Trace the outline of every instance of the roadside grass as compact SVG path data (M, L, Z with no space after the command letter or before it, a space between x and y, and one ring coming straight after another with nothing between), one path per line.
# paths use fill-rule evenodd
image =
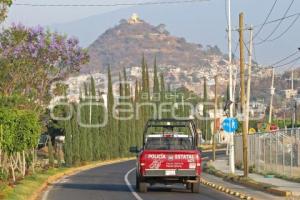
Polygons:
M298 167L294 167L292 168L293 172L296 176L291 176L283 174L281 174L273 170L274 169L281 169L285 168L281 165L277 165L277 167L275 164L271 165L272 164L266 164L265 168L266 168L265 172L259 172L256 167L257 166L253 165L249 166L249 172L259 174L263 176L272 175L276 178L277 178L292 182L300 183L300 168ZM243 171L242 162L239 162L237 163L236 164L236 168ZM261 165L260 167L262 167Z
M300 183L300 179L299 175L298 177L292 177L285 175L277 173L278 172L271 171L263 173L260 173L256 171L254 172L256 173L264 176L269 175L274 175L275 178L277 178L292 182L299 183Z
M22 180L20 181L13 187L5 183L1 183L0 186L0 199L11 200L27 200L32 194L35 191L47 180L47 178L58 173L64 172L65 171L70 168L50 168L52 169L37 172L34 174L26 177Z

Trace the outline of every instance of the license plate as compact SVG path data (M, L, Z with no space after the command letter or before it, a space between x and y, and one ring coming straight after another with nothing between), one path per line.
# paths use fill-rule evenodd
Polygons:
M176 175L176 174L175 170L166 170L165 173L166 176L169 176Z
M189 163L189 168L191 169L195 169L196 167L196 163Z

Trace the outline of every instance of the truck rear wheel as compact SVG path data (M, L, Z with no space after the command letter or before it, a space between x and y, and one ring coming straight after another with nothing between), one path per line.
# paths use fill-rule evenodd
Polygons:
M139 182L139 187L138 185L139 189L139 192L144 193L146 193L148 190L148 184L145 182Z
M136 190L139 191L140 181L139 177L138 176L137 174L136 177Z
M191 190L191 183L186 183L186 188L187 190Z
M194 183L191 184L191 189L193 193L199 193L200 191L200 183L198 182Z

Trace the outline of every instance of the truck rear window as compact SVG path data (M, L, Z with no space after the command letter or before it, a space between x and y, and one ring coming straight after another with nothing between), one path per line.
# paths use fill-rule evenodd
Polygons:
M145 145L145 149L150 150L192 150L193 148L193 146L190 138L184 138L166 137L162 137L158 138L147 138L147 140Z

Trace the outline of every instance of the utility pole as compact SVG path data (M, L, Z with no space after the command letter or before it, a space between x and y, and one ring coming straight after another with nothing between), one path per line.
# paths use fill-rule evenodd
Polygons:
M297 103L295 97L293 93L294 93L294 69L292 69L291 76L291 92L293 96L291 97L293 97L294 105L293 119L292 128L293 128L297 127L295 126L296 122L296 117Z
M203 107L203 114L205 118L205 140L208 140L208 135L207 120L207 109L206 105L207 97L206 98L207 92L207 84L206 80L207 81L206 77L204 77L204 81L203 94L203 98L204 102Z
M294 88L294 69L292 69L291 80L291 89L293 92Z
M216 74L215 79L215 92L214 107L214 124L213 139L212 149L213 151L213 161L215 161L216 157L216 151L215 153L216 148L215 139L216 139L215 137L217 133L217 108L218 100L217 93L218 81L218 77Z
M292 128L296 128L297 126L297 102L295 98L294 99L294 106L293 121Z
M245 118L246 124L246 129L248 134L249 128L249 114L250 96L251 83L252 65L252 59L253 41L253 28L251 24L249 31L250 30L249 50L248 55L248 71L247 88L247 94L246 99L247 97L246 106L246 120Z
M295 104L294 107L295 110L294 115L294 123L293 128L295 128L296 127L297 129L297 100L295 95L294 97ZM292 70L292 83L291 88L292 86L292 92L294 92L294 67Z
M233 116L233 106L234 102L233 97L233 90L232 71L232 37L231 18L231 0L227 0L227 12L228 20L227 18L228 24L228 47L229 75L229 98L232 103L231 103L229 107L230 115L231 119ZM235 172L234 150L234 140L233 133L228 133L230 134L229 149L229 158L230 172L234 174Z
M272 76L271 87L270 92L271 96L270 100L269 113L269 119L268 121L270 125L272 121L272 117L273 97L275 92L274 83L274 67L272 67Z
M297 128L298 127L297 120L297 109L298 107L297 100L295 100L295 127Z
M296 95L295 97L293 93L294 105L294 114L292 126L293 128L297 127L297 105L298 107L297 102ZM290 92L294 93L294 68L292 68L291 81L291 89L292 91ZM297 49L300 51L300 48Z
M247 138L247 134L245 116L245 84L244 75L245 71L244 52L244 13L240 13L239 16L239 33L240 53L240 84L241 90L240 92L242 113L243 119L242 135L243 141L243 161L244 173L244 177L247 177L248 175L248 157Z

